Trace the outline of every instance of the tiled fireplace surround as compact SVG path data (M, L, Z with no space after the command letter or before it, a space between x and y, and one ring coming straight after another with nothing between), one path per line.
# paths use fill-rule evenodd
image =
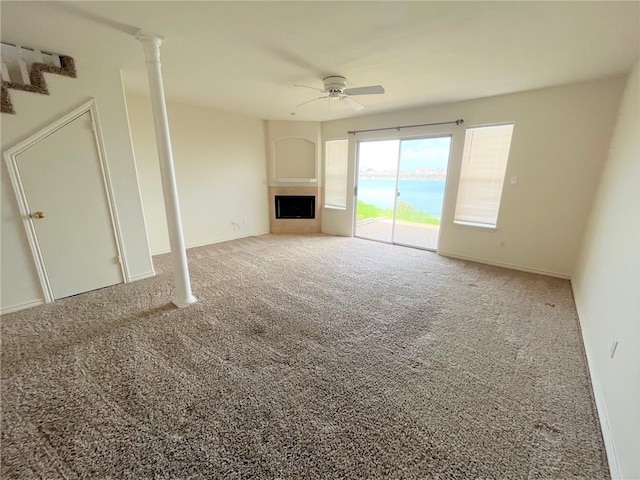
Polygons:
M322 200L321 195L322 191L321 187L315 186L269 186L269 199L270 229L271 233L284 234L282 233L293 234L317 233L321 231L321 224ZM313 195L316 197L315 204L315 219L276 219L275 214L275 195Z

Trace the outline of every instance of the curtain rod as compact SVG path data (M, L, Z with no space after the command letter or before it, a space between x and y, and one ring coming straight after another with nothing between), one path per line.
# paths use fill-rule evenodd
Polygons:
M453 121L433 123L421 124L382 128L361 130L351 130L346 133L349 134L355 135L358 133L371 132L378 131L391 130L395 130L399 131L400 129L420 127L453 124L460 125L464 123L464 119L458 119Z

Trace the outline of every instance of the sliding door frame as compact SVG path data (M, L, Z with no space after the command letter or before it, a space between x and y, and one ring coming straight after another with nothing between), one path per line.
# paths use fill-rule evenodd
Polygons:
M449 138L450 140L443 196L443 205L440 214L441 220L445 209L447 188L450 166L452 155L454 136L452 131L442 132L419 133L404 135L400 135L398 130L398 134L394 135L375 133L356 139L355 144L354 181L353 218L353 222L352 226L353 236L356 236L358 203L358 199L360 192L359 184L360 178L360 145L365 142L388 141L398 140L398 148L396 160L397 164L396 173L391 238L389 242L382 240L372 239L365 237L357 237L374 241L415 248L430 251L437 251L438 246L435 249L416 245L399 242L395 242L395 236L397 209L399 194L399 189L402 141L419 140L426 140L438 138ZM441 224L438 228L438 237L437 246L441 243L439 239L441 231Z

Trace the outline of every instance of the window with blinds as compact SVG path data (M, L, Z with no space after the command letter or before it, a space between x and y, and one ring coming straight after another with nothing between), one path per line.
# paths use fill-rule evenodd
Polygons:
M466 132L454 222L485 227L492 227L496 226L513 129L513 124L468 128Z
M325 142L325 207L346 209L347 195L347 177L348 155L348 139L339 139L337 140L330 140Z

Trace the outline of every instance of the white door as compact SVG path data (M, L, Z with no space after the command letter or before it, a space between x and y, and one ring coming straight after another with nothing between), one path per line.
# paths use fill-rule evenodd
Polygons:
M28 211L32 220L37 244L41 254L53 297L57 299L123 282L124 280L98 149L92 126L91 115L88 111L15 156L16 164Z

